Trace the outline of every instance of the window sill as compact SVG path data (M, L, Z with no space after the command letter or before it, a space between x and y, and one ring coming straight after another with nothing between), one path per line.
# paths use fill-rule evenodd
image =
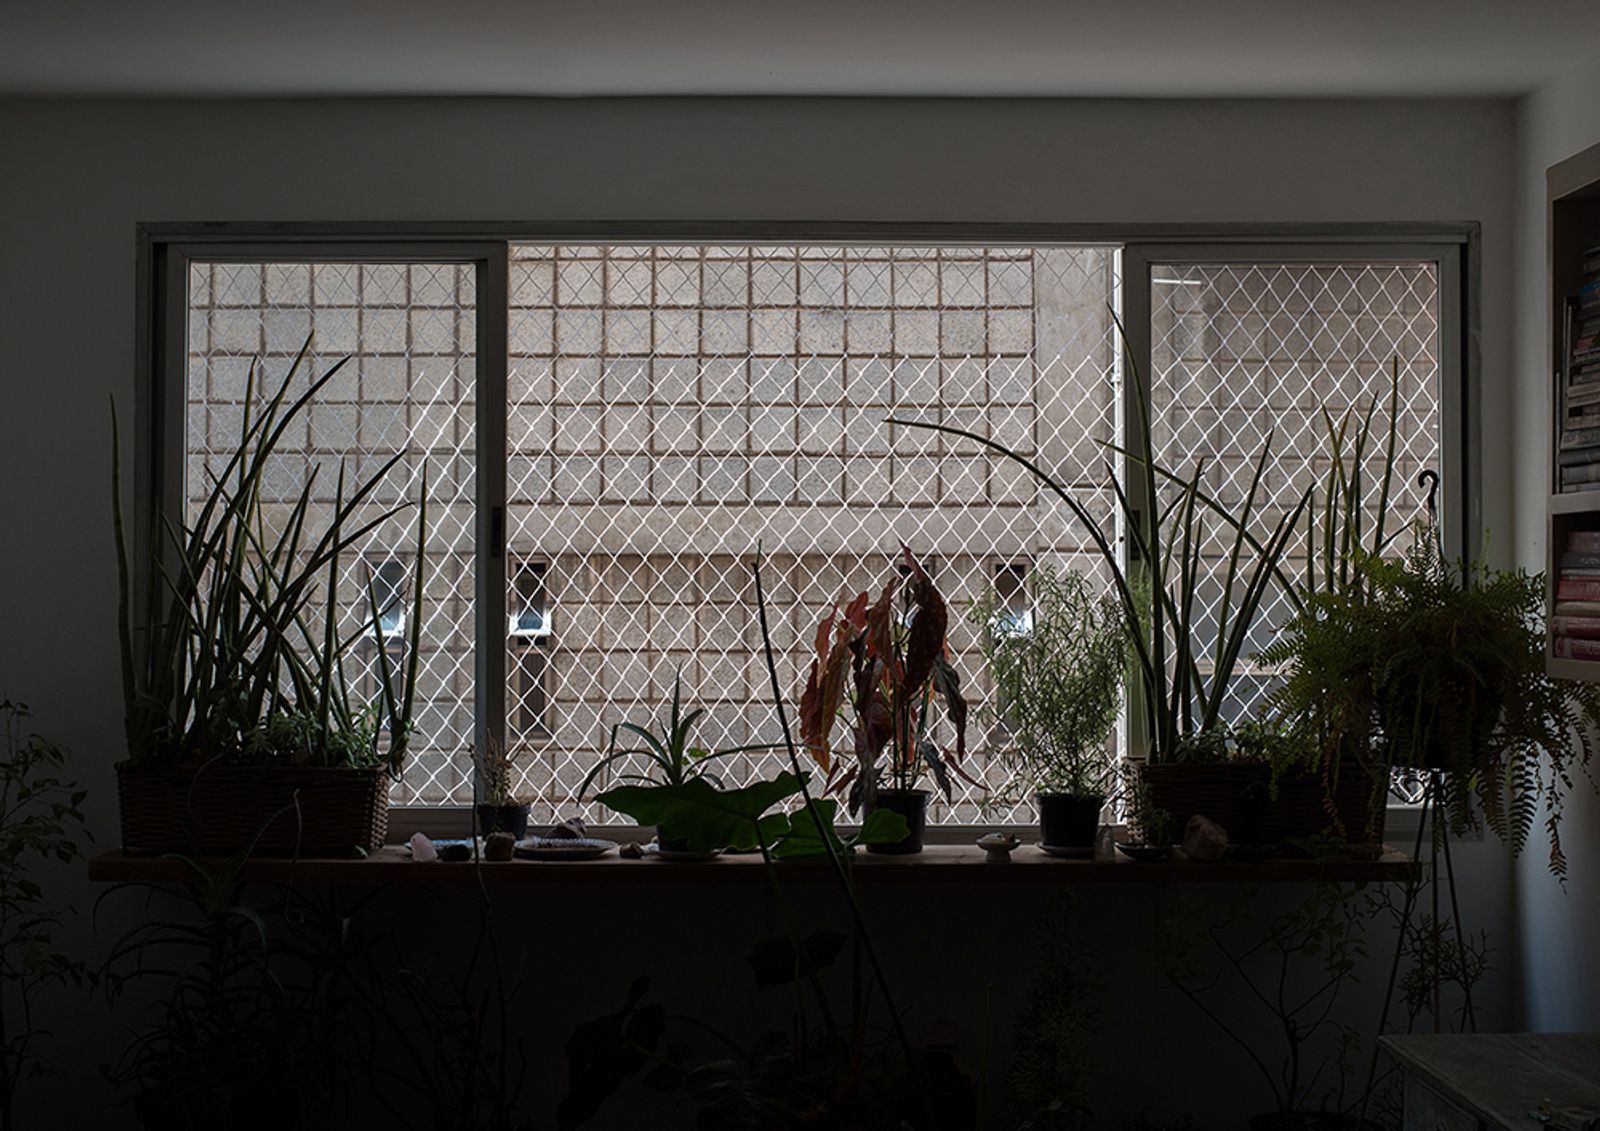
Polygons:
M1109 862L1055 859L1030 846L1020 847L1006 864L991 864L975 846L929 845L921 854L901 856L857 854L855 876L862 885L968 883L1045 884L1371 881L1402 882L1414 874L1414 865L1404 854L1390 850L1377 860L1295 860L1195 862L1185 859L1140 863L1121 858ZM597 884L651 882L694 883L761 883L765 875L759 855L724 856L705 863L674 863L652 858L624 859L614 853L598 860L444 864L413 862L405 850L391 845L364 859L253 860L245 866L241 879L246 882L369 884L390 882L463 883ZM89 860L89 879L98 882L180 882L189 874L181 863L170 859L113 852ZM829 882L833 876L824 859L782 862L783 876L805 882Z

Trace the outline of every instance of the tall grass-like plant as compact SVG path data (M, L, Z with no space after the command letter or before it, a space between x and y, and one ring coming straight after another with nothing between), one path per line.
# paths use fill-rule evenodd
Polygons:
M1266 597L1273 592L1289 592L1296 605L1299 597L1282 565L1312 497L1309 487L1260 536L1255 532L1265 503L1262 486L1274 450L1271 434L1254 460L1248 489L1237 507L1223 504L1202 487L1207 465L1201 459L1187 476L1157 466L1148 454L1153 452L1150 404L1136 364L1130 355L1128 365L1135 394L1134 443L1128 450L1108 443L1109 452L1123 455L1144 473L1131 476L1107 462L1107 475L1129 539L1129 560L1125 562L1117 539L1052 470L996 441L962 428L892 417L890 423L944 433L966 439L1019 464L1062 502L1085 530L1106 567L1131 641L1138 687L1136 722L1142 725L1150 761L1170 760L1184 739L1215 732L1227 722L1224 709ZM1199 593L1206 578L1203 559L1211 531L1223 531L1225 568L1214 613L1203 608ZM1208 636L1205 626L1214 616L1215 624ZM1175 486L1163 496L1161 485Z
M269 526L262 500L267 472L290 427L349 359L338 362L291 401L289 394L307 358L308 339L274 394L258 397L259 366L252 365L246 388L238 445L187 522L162 515L153 531L148 593L138 613L133 609L133 572L123 516L116 416L113 404L113 498L119 577L119 634L128 752L133 763L192 768L213 760L318 766L384 766L396 777L403 766L415 699L419 654L426 517L426 474L422 483L405 662L395 671L379 626L385 613L369 572L364 581L371 615L359 631L339 632L336 600L342 563L364 538L407 509L403 502L370 516L372 495L404 456L395 455L364 481L350 487L340 463L334 503L318 533L314 468L276 530ZM374 643L379 688L369 703L351 695L345 661L362 640ZM387 727L388 749L380 751L379 738Z

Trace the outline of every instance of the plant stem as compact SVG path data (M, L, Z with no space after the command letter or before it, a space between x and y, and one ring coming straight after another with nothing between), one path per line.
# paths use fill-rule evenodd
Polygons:
M761 576L759 558L752 566L763 651L784 744L794 771L800 783L802 797L810 819L816 822L827 856L847 900L855 927L884 998L894 1031L917 1085L917 1090L926 1114L932 1116L921 1067L906 1031L864 916L850 875L809 791L790 730L772 645Z

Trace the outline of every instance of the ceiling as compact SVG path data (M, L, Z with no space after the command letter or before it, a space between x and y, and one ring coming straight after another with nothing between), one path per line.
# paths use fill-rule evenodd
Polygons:
M141 0L0 0L0 95L269 96L303 95L1264 97L1513 96L1600 49L1600 4L1589 0L787 0Z

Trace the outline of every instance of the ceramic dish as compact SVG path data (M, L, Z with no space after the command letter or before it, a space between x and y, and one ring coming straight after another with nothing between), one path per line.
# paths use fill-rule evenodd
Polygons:
M603 857L616 848L616 842L597 838L567 838L529 837L517 842L515 849L515 856L522 859L545 860L585 860Z

